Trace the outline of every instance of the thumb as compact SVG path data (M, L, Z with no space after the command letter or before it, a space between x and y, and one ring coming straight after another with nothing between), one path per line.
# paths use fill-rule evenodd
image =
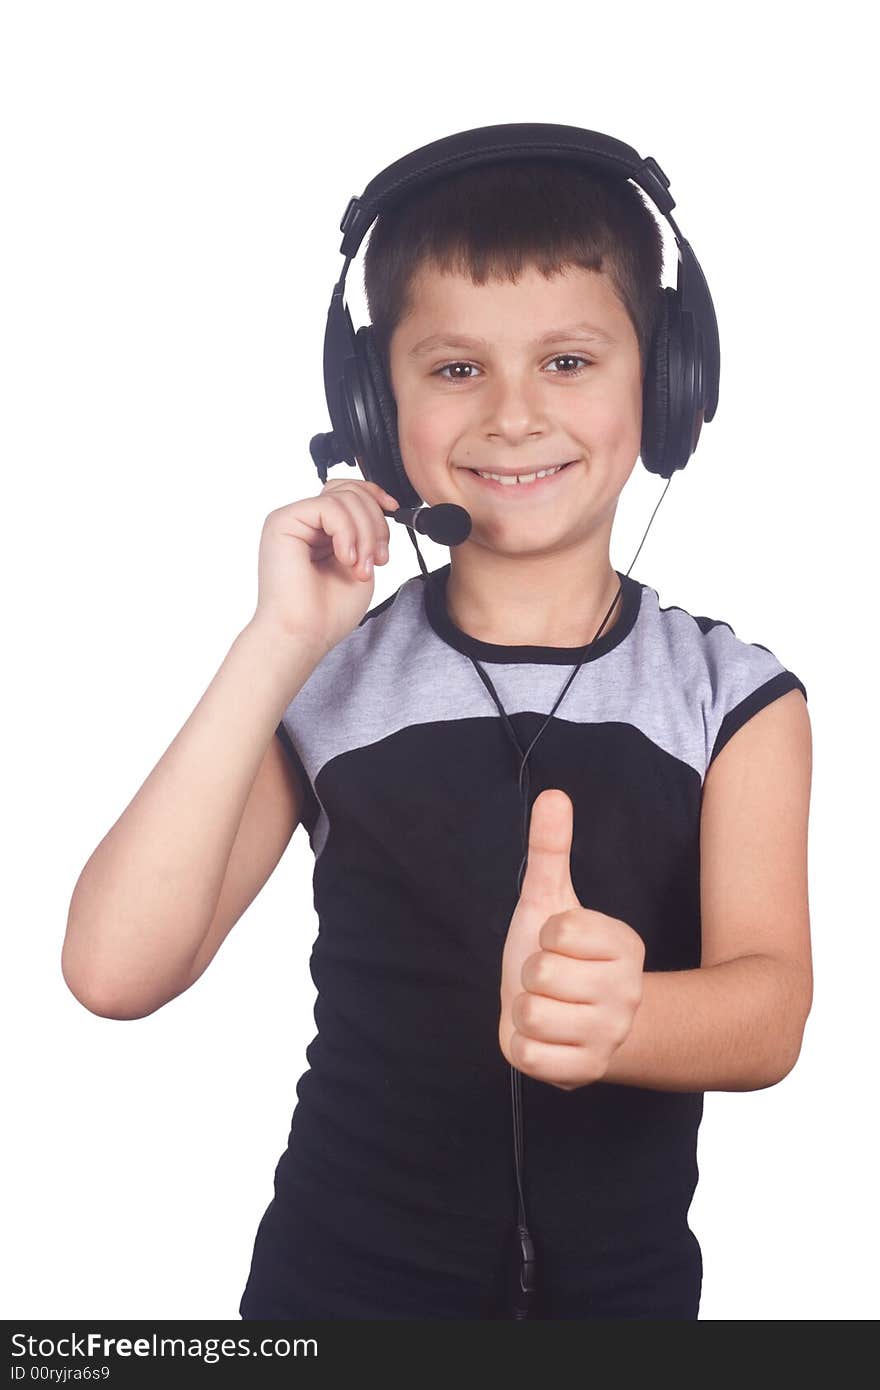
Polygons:
M545 915L580 905L571 878L571 856L574 810L572 801L562 789L545 789L534 801L531 812L528 846L528 859L519 899L531 901L545 909Z

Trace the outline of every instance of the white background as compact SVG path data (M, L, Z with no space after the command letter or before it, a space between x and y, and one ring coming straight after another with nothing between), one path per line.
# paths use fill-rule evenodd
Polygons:
M863 1319L877 1317L876 992L877 988L875 659L876 321L875 113L864 7L782 5L511 8L506 5L298 7L291 3L28 3L3 6L0 56L4 649L3 1036L5 1111L2 1316L40 1318L236 1318L258 1221L269 1201L313 1027L311 855L300 827L275 873L196 986L151 1017L125 1023L92 1016L65 988L59 961L70 896L83 864L171 742L254 609L261 521L271 508L321 490L307 441L328 426L320 356L329 294L341 268L339 221L349 197L406 151L461 129L509 121L552 121L604 131L657 158L671 180L676 219L707 273L723 350L719 409L685 472L676 474L632 573L670 604L730 622L739 637L766 645L806 683L815 744L809 863L816 995L799 1064L780 1086L753 1093L707 1092L691 1223L704 1249L703 1319ZM611 562L626 570L665 483L638 465L619 505ZM375 605L418 570L403 529L392 527L392 561L376 573ZM346 281L355 325L363 322L362 247ZM445 563L449 551L422 541L429 568Z

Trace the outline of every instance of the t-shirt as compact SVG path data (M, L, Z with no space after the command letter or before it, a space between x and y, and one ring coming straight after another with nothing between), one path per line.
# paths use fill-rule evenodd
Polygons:
M445 604L449 565L406 581L325 655L289 705L277 730L299 774L305 799L302 817L315 858L312 894L319 925L310 960L317 1028L297 1090L288 1143L275 1169L274 1196L261 1221L240 1312L246 1317L501 1317L517 1210L510 1067L498 1043L501 961L523 850L518 755L471 657L484 666L524 750L542 725L583 649L492 644L472 637L454 625ZM645 971L690 970L701 963L700 812L706 771L729 739L765 705L803 684L767 647L739 639L729 623L660 604L657 590L618 571L623 592L616 622L594 644L529 758L531 801L545 788L562 788L574 803L571 878L579 903L629 923L645 941ZM704 1095L598 1082L567 1092L522 1073L525 1207L539 1265L544 1316L696 1316L702 1276L702 1251L686 1219L698 1178L697 1140Z

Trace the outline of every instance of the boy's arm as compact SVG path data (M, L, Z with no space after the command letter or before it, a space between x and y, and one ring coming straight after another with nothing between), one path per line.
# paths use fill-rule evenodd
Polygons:
M130 803L86 862L72 895L61 959L63 977L74 996L93 1012L109 1018L132 1019L151 1013L184 991L206 967L227 934L273 870L299 818L299 798L284 765L285 753L274 735L281 716L321 659L321 651L297 640L281 637L254 619L235 638L221 666L192 713Z
M719 752L705 776L701 820L701 879L702 965L696 970L645 973L641 1001L628 1036L614 1054L602 1080L654 1089L683 1091L760 1089L777 1083L793 1068L799 1054L813 989L807 874L808 821L812 764L811 728L806 702L799 690L789 691L749 719Z

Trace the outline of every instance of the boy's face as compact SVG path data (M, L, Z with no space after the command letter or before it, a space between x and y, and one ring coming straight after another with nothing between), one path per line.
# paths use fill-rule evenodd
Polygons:
M468 277L423 266L412 288L412 311L397 327L390 342L391 385L396 401L400 447L407 474L419 495L430 505L451 501L466 507L472 518L471 540L497 551L522 554L561 549L611 526L618 498L638 458L641 440L642 386L638 340L629 316L604 273L569 267L549 280L529 264L516 284L492 280L478 287ZM525 474L571 461L573 466L530 488L482 481L472 470ZM574 327L587 324L604 335L602 340L580 336ZM439 340L431 346L421 346L429 336ZM467 337L470 345L448 341Z

